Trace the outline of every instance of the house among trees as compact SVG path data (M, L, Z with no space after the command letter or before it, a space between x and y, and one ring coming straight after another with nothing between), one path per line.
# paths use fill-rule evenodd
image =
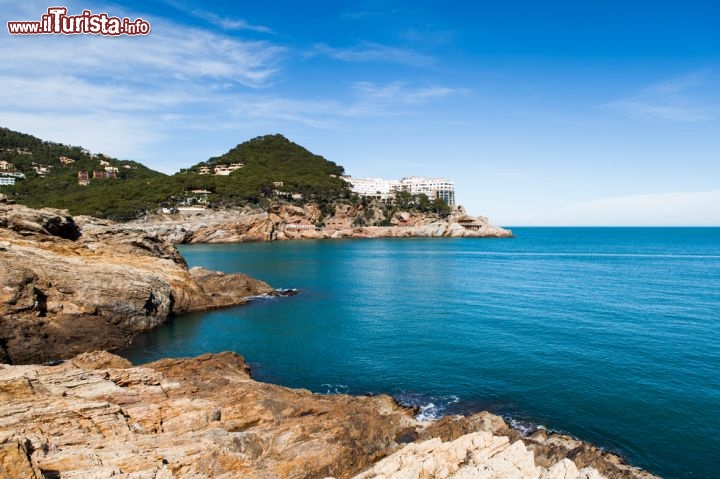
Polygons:
M33 163L33 168L38 176L43 177L49 172L50 168L50 166L40 165L42 164Z
M214 169L214 175L227 176L233 172L244 167L244 163L233 163L229 165L224 164L215 166Z
M78 173L78 184L82 186L86 186L88 185L90 181L88 172L84 170L80 170Z
M4 160L0 160L0 170L4 170L5 171L10 170L14 170L15 168L13 164L8 162Z
M63 165L69 165L75 162L75 160L71 158L65 156L61 156L60 155L59 160Z
M102 170L93 170L92 177L92 179L115 179L117 178L117 174L116 169L110 171Z

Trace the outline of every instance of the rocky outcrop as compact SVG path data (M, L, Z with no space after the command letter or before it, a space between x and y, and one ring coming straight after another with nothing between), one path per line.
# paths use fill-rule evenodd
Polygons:
M56 366L0 366L0 477L45 478L251 478L424 478L571 478L648 479L654 476L610 460L603 467L603 452L588 464L590 447L565 436L549 434L543 439L524 438L497 416L484 412L470 417L450 417L430 424L414 420L413 411L399 406L389 396L355 397L344 395L327 396L253 381L244 360L234 353L208 354L192 359L168 359L133 368L126 360L105 352L85 353Z
M159 478L182 477L205 478L296 478L333 476L343 477L368 467L395 446L395 438L416 423L408 411L396 405L390 397L318 396L304 390L294 390L252 381L243 358L231 353L203 356L187 360L165 360L135 368L106 353L84 354L59 366L0 366L0 477L78 477Z
M377 238L430 237L456 237L505 238L512 237L511 231L490 224L487 218L468 216L461 207L445 218L432 214L413 213L401 211L393 214L389 226L357 226L355 219L362 218L367 221L368 211L361 205L337 205L334 214L323 222L321 210L315 204L308 204L301 207L279 203L273 205L265 212L227 211L218 212L207 210L201 214L180 216L176 215L160 215L125 224L125 228L157 237L173 243L226 243L306 239ZM369 223L376 223L383 219L376 210L370 215Z
M40 210L0 202L0 361L14 363L39 362L68 357L92 349L125 346L134 334L157 327L173 315L189 312L241 304L250 296L274 292L267 284L239 274L223 274L194 268L189 271L183 259L172 245L146 233L119 228L114 223L86 218L77 222L62 211L46 209Z
M535 479L658 479L654 475L626 464L617 456L568 436L540 430L528 437L511 428L499 417L485 412L468 417L447 417L433 423L421 431L416 442L406 445L357 476L353 479L395 479L406 478L429 479L437 478L460 479L506 478Z

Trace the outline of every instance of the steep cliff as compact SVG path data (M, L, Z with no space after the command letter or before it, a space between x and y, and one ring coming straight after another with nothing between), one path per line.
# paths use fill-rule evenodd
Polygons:
M172 245L147 234L119 228L114 223L86 218L77 222L62 211L47 209L37 210L0 202L0 361L15 363L36 362L68 357L93 348L110 348L126 345L133 335L157 327L174 314L242 304L248 296L273 292L269 285L240 274L223 274L196 268L188 270L186 263Z

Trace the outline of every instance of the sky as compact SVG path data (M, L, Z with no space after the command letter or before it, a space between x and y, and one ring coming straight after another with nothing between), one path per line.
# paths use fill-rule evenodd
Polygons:
M72 16L87 11L148 21L152 29L148 35L110 37L98 35L9 35L6 21L39 20L55 2L0 0L0 126L123 159L139 161L166 174L222 154L237 144L260 135L278 133L340 165L353 177L398 178L411 175L449 178L455 182L457 199L472 214L487 216L497 225L643 225L720 226L720 1L476 1L229 1L155 0L118 2L90 0L62 2Z

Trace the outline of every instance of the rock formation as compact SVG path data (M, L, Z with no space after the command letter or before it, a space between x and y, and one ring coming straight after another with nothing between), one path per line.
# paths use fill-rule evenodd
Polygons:
M235 353L208 354L192 359L168 359L133 368L126 360L105 352L85 353L56 366L0 366L0 477L25 478L117 478L121 479L202 478L379 478L526 478L649 479L654 476L624 465L616 457L564 436L544 433L543 438L524 438L498 417L487 413L466 417L449 417L433 423L419 423L408 409L398 406L389 396L357 397L342 395L327 396L252 381L245 361Z
M173 246L145 233L119 228L111 222L87 219L76 222L61 210L37 210L0 202L0 362L20 363L37 362L69 357L87 350L125 346L136 333L157 327L175 314L242 304L248 296L274 292L270 286L245 275L209 272L200 268L188 269L186 263Z
M355 220L359 217L365 217L362 205L337 205L334 214L319 228L314 227L321 223L322 214L317 205L308 204L301 207L279 203L271 206L267 212L214 211L208 210L201 214L187 215L160 215L125 224L123 227L157 237L173 243L233 243L238 242L307 239L369 238L392 237L452 237L503 238L512 237L512 231L491 225L487 218L469 216L460 208L446 218L436 215L405 212L396 212L390 220L391 226L355 226ZM382 220L379 216L372 216L372 220Z

